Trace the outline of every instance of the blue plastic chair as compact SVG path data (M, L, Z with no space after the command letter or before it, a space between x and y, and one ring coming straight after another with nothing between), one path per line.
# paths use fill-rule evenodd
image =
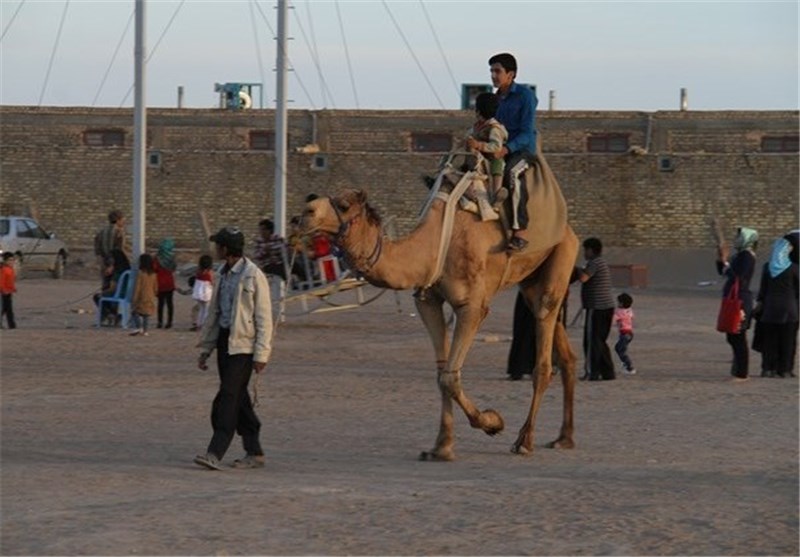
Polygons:
M130 270L126 270L120 276L117 282L116 290L113 295L100 297L98 301L96 315L96 326L100 328L103 305L105 303L109 304L113 303L117 303L118 312L122 317L122 327L127 330L130 317L131 298L133 291L134 282L132 279L132 274Z

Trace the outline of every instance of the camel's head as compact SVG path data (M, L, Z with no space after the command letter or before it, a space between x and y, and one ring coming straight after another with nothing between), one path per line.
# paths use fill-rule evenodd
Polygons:
M352 225L358 223L362 218L370 225L380 225L380 218L377 211L367 203L367 194L362 190L347 189L334 196L320 197L308 203L303 214L302 229L305 233L318 232L323 232L334 235L341 235Z

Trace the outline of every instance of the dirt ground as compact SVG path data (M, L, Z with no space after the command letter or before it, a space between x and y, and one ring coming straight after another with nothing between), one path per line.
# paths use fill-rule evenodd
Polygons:
M508 452L529 405L531 383L505 381L514 291L498 296L464 367L464 388L481 408L493 407L506 418L507 431L493 438L470 428L462 413L456 415L456 461L449 463L419 462L418 453L431 448L437 433L439 405L432 350L408 292L387 294L357 310L298 315L298 304L290 304L287 321L278 324L273 357L257 386L267 466L261 470L211 472L191 463L210 439L209 413L217 382L215 367L204 373L196 368L195 333L188 331L191 300L176 295L176 327L133 338L119 329L93 328L93 305L89 297L97 281L72 267L65 281L33 276L20 281L15 301L19 329L0 331L2 378L2 554L47 555L343 555L798 555L798 380L758 378L760 356L752 352L750 382L729 382L730 349L714 328L720 286L699 287L696 280L633 291L637 330L630 352L640 373L610 382L579 383L576 398L576 449L566 452L542 447L557 436L561 415L561 387L556 381L546 394L536 431L536 452L527 458ZM242 454L238 437L225 457L226 463ZM568 331L579 354L580 324ZM569 318L577 307L578 292L573 290Z

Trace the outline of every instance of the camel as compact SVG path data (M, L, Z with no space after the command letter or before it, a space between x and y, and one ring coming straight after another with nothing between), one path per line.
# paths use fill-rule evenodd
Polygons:
M552 378L554 352L563 383L563 420L558 438L545 446L553 448L573 448L573 406L576 375L576 358L570 347L565 328L556 317L566 295L578 252L578 239L567 222L566 204L556 180L540 151L536 162L527 171L527 184L533 184L528 204L530 223L527 234L530 244L522 251L511 254L506 251L507 234L499 220L482 221L478 215L462 210L454 211L450 241L439 265L439 240L445 231L446 202L433 197L416 228L405 237L394 241L384 237L379 214L367 201L364 190L347 189L333 196L319 198L307 204L303 216L303 227L306 232L322 231L331 235L345 253L351 266L371 284L397 290L416 289L415 302L434 347L441 404L439 431L433 448L420 454L422 460L450 461L454 459L453 400L462 409L472 427L494 436L504 429L504 419L493 409L479 410L467 396L462 386L461 370L480 325L488 314L491 298L500 291L518 285L536 319L536 355L532 398L527 417L511 449L513 453L527 455L533 452L535 421L544 393ZM455 324L450 339L443 309L444 301L453 308Z

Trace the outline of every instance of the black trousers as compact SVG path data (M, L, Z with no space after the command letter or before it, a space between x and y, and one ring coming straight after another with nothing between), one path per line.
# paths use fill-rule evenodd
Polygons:
M733 360L731 368L731 373L734 377L745 378L749 376L749 350L747 338L747 332L745 328L740 334L734 334L726 333L726 340L731 347L733 352Z
M260 422L255 413L248 391L248 384L253 370L253 354L240 354L232 355L228 353L229 329L220 329L217 345L217 362L220 381L219 390L213 402L211 417L213 435L207 450L221 460L231 444L235 433L242 435L244 450L251 455L264 455L259 440Z
M536 342L535 319L526 302L521 292L518 292L515 303L513 318L513 329L511 346L509 351L507 369L508 375L515 378L528 374L532 374L536 361ZM559 311L559 319L566 328L567 300L566 296Z
M762 355L762 371L773 371L782 376L793 372L797 341L798 323L796 322L777 324L763 322L759 324L762 329L761 351Z
M173 297L174 291L158 292L158 310L157 317L159 326L164 323L163 316L165 306L167 310L167 318L166 323L167 327L171 327L173 322L174 308Z
M586 371L589 380L610 380L615 379L614 363L607 342L610 332L613 318L614 308L608 309L586 309L584 328L583 347L585 359Z
M2 294L2 314L0 314L0 323L2 320L2 316L6 317L9 329L13 329L17 327L16 326L15 319L13 309L12 294Z

